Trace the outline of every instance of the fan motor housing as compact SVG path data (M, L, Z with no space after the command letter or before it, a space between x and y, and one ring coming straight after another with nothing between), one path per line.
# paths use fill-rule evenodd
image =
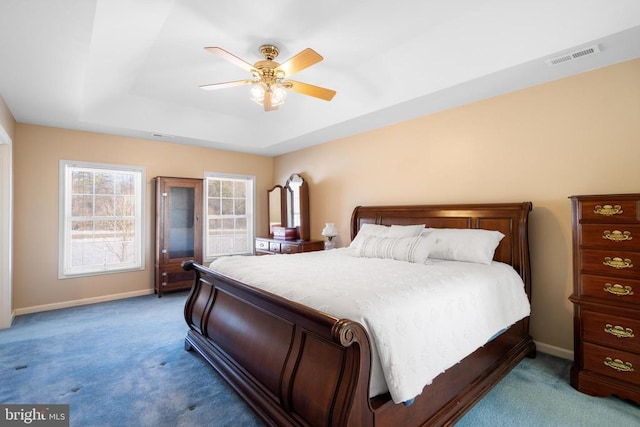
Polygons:
M279 50L276 46L272 45L262 45L259 49L264 58L270 61L274 59L278 56L279 52Z

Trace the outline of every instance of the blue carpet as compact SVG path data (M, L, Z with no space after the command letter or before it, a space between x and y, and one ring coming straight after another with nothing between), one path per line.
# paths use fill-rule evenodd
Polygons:
M640 426L640 406L613 397L603 398L589 396L578 392L569 385L570 361L539 353L535 359L526 358L457 423L455 427L510 427L514 426L523 427L623 427Z
M70 426L259 426L263 425L250 409L196 353L184 351L184 339L187 329L182 310L186 296L185 292L158 297L149 296L21 316L17 318L10 329L0 331L0 403L56 404L70 404Z
M154 295L16 317L12 328L0 331L0 403L37 404L70 404L70 426L260 426L264 425L250 409L196 353L184 351L184 340L187 330L182 313L186 292L167 294L158 300ZM526 359L464 417L456 426L627 426L640 425L640 410L638 406L613 398L593 398L577 392L568 385L569 361L540 354L537 359Z

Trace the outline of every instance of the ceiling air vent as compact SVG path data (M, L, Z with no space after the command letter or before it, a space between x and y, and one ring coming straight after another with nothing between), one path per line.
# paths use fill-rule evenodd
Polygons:
M551 58L545 61L549 66L554 66L558 64L566 62L586 56L594 54L600 52L599 46L596 44L573 52L567 53L557 57Z

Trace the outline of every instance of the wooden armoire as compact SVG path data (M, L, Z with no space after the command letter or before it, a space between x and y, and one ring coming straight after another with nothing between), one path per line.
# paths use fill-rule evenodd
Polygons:
M197 263L202 264L202 247L203 179L164 177L155 177L156 193L156 231L155 254L155 292L160 298L165 291L187 289L191 287L193 280L193 273L185 271L181 268L181 262L194 259Z

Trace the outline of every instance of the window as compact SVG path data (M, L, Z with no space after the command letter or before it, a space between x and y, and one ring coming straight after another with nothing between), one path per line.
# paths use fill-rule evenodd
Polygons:
M205 179L206 218L205 225L205 250L204 257L205 261L210 261L221 255L240 254L248 254L253 252L254 226L254 212L253 208L255 195L254 188L255 177L206 173Z
M144 268L144 262L142 240L142 219L144 192L144 169L140 167L109 165L81 162L60 161L60 210L61 232L59 278L65 278L86 275L136 270Z

